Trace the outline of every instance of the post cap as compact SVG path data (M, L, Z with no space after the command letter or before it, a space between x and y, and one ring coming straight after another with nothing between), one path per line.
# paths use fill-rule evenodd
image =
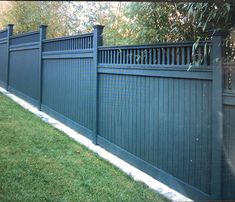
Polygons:
M218 30L210 30L210 32L213 37L218 36L224 37L225 38L228 34L229 33L228 30L220 29L216 29Z
M14 26L14 24L9 24L6 26L10 27Z
M48 26L49 25L45 25L43 24L38 27L40 28L47 28Z
M105 27L102 25L94 25L93 28L96 29L103 29Z

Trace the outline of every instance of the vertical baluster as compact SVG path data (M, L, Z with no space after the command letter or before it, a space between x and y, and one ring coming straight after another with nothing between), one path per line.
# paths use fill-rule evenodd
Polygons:
M202 51L202 47L200 45L198 48L198 52L197 56L198 54L197 58L199 65L202 65L203 63Z
M176 62L178 66L180 63L180 48L178 47L176 48L176 52L177 56L176 54L177 58L176 56Z
M87 37L87 48L90 48L90 37Z
M167 50L167 63L169 66L170 62L170 47L168 47Z
M136 60L137 58L136 53L136 49L134 49L133 62L133 64L136 64Z
M158 64L161 64L161 48L158 48L157 51L158 56L157 57Z
M209 65L209 60L210 60L208 52L209 48L207 44L204 46L203 56L204 54L204 65Z
M181 47L181 64L184 65L185 65L185 47Z
M153 51L153 64L157 64L157 60L156 53L157 55L156 51L156 48L154 48Z
M191 47L187 47L187 64L188 66L191 62Z
M71 50L74 50L73 46L74 42L74 39L72 39L71 42Z
M144 51L145 59L145 64L148 64L148 51L147 47Z
M78 38L77 43L77 49L80 49L81 47L81 38Z
M91 36L90 38L89 36L90 42L90 48L92 48L92 41L93 41Z
M107 64L108 63L107 58L107 51L105 50L103 52L104 54L103 55L104 59L103 57L103 63Z
M151 48L150 47L148 51L149 59L149 64L148 62L149 65L153 64L153 60L152 62L153 58L153 49Z
M171 64L174 65L175 65L175 48L173 46L171 50L172 55L172 59Z
M102 56L102 54L103 56L102 51L98 51L98 55L99 55L98 59L98 63L102 64L103 59Z
M144 64L144 51L145 50L141 49L141 60L140 64Z
M67 45L68 43L68 49L71 50L71 40L72 39L68 40Z
M117 50L114 50L114 63L117 64L117 58L118 60L117 54Z
M165 57L166 53L165 52L165 48L161 48L162 54L162 63L164 66L165 62Z
M120 53L120 64L123 64L123 50L120 49L119 51Z
M130 51L131 53L130 49L128 49L127 58L127 64L130 64Z
M120 52L117 48L117 64L120 64Z
M141 50L137 49L137 64L140 64L140 51Z
M106 63L108 64L112 63L110 61L110 50L107 50L107 59Z
M76 48L77 44L77 39L73 39L73 48L74 50L78 48Z
M130 50L130 64L133 64L133 51L135 50L131 49Z
M114 51L110 50L110 63L113 64L113 52Z
M127 50L123 49L123 64L126 64L126 51Z

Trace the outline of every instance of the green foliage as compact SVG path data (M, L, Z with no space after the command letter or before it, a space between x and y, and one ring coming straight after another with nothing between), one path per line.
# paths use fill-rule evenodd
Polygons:
M1 19L2 24L6 26L7 24L11 23L15 24L14 33L18 33L36 30L40 29L39 28L40 24L48 24L48 36L51 37L59 36L68 34L68 26L66 22L70 20L63 14L66 9L66 5L62 2L38 1L12 1L8 10L2 14Z
M92 152L83 146L74 141L61 132L44 122L9 99L0 94L0 183L0 201L134 201L166 201L166 199L149 189L143 184L135 181L115 167Z
M70 22L71 32L76 33L92 32L93 30L93 26L97 24L101 24L105 25L110 11L110 3L89 2L69 2L69 10L67 13Z
M79 33L91 32L94 24L101 24L105 25L104 34L104 45L141 44L163 42L169 41L192 40L196 41L203 39L208 39L211 35L210 31L217 29L230 29L233 25L235 21L235 6L231 4L222 2L216 3L195 3L149 2L111 2L82 2L34 1L26 2L24 1L12 1L10 9L1 12L0 24L14 23L16 26L14 31L19 32L38 30L39 24L48 24L48 37L55 37L65 35L71 35Z
M233 6L228 3L223 3L219 4L213 3L185 3L153 2L135 2L128 4L124 10L123 14L128 20L119 19L120 25L116 27L116 32L111 30L109 37L113 39L112 34L114 35L117 42L119 44L124 42L128 44L133 44L152 43L168 41L191 40L195 41L202 38L205 39L209 38L211 35L210 31L218 29L228 29L234 24L234 15L235 11ZM115 34L123 31L129 40L125 39L122 34Z

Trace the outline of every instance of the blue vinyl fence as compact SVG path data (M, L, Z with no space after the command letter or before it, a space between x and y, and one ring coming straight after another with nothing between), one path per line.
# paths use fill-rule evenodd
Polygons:
M46 39L46 26L40 26L39 31L13 35L13 25L9 25L7 30L0 32L0 85L15 94L35 105L41 110L56 118L92 140L94 144L98 144L133 165L180 192L193 199L235 199L235 100L235 86L232 82L235 78L234 64L228 62L223 63L224 48L222 46L225 36L221 31L214 34L211 41L201 42L193 56L193 42L162 43L151 45L129 46L102 46L102 39L103 26L98 25L94 27L93 33L60 38ZM193 60L199 61L197 65L191 65Z

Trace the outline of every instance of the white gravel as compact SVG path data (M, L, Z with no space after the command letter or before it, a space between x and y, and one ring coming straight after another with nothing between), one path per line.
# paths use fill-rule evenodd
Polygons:
M173 201L192 201L192 200L183 195L167 186L140 170L134 167L123 160L112 154L101 147L92 143L92 141L60 122L51 117L45 113L38 110L38 109L27 102L0 87L0 91L4 94L9 97L24 108L28 110L33 113L39 117L44 121L50 124L61 131L79 143L85 146L120 169L124 172L133 177L134 180L143 182L149 187L155 191L161 194L167 198Z

